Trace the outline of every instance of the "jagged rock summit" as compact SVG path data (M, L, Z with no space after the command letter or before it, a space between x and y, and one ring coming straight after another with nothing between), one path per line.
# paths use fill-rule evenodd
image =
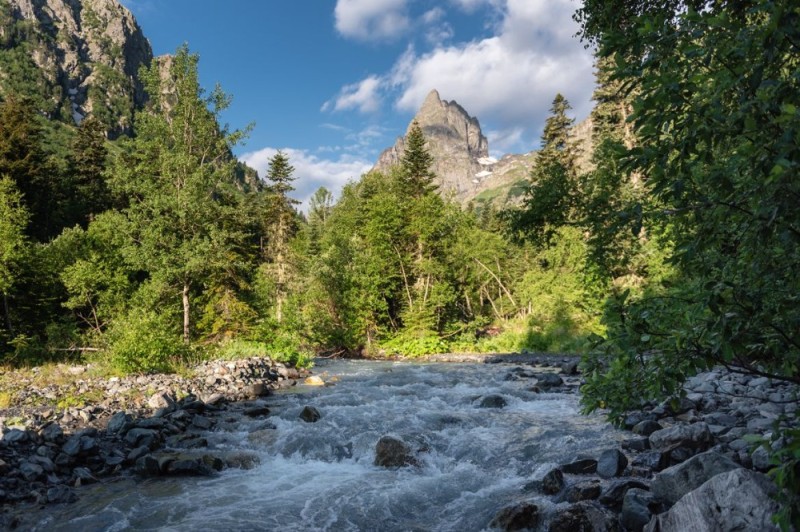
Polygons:
M443 101L435 89L429 93L415 118L425 134L429 151L434 156L433 171L437 174L440 191L446 194L452 190L457 200L463 201L474 193L476 186L482 178L488 175L485 166L495 161L489 157L488 141L482 132L477 118L471 116L456 101ZM394 145L381 154L374 169L380 171L385 171L400 162L404 149L404 137L398 137Z
M497 207L519 202L526 188L530 171L535 161L535 151L522 154L508 154L496 159L490 156L488 141L482 132L477 118L471 116L458 102L442 100L436 89L430 92L413 120L418 122L426 138L428 148L434 160L432 169L437 176L437 184L442 195L453 194L456 201L464 205L473 202L476 206L492 204ZM583 170L588 170L590 165L592 121L589 117L572 128L571 137L578 150L578 165ZM373 170L384 172L401 162L404 150L404 137L398 137L394 145L381 153Z
M137 75L140 67L152 61L152 49L132 14L116 0L2 0L0 4L0 93L15 92L38 96L37 106L51 118L77 122L90 113L105 123L111 137L129 132L132 125L133 111L144 103L146 96ZM35 73L26 86L19 86L19 76L3 76L2 71L15 72L21 69Z

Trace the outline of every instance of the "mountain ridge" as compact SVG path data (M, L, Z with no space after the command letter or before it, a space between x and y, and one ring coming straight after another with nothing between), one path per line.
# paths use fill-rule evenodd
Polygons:
M426 137L428 148L434 159L432 169L437 176L436 182L442 195L453 195L454 199L465 206L472 204L492 204L498 207L508 204L517 203L524 193L530 171L535 163L536 150L521 154L505 154L499 160L489 156L489 140L483 135L478 118L472 115L454 100L443 100L436 89L432 89L407 128L406 135L416 120ZM589 117L571 128L571 136L579 152L578 167L585 171L590 165L592 121ZM399 136L393 145L382 152L372 170L385 172L401 162L405 144L405 136Z

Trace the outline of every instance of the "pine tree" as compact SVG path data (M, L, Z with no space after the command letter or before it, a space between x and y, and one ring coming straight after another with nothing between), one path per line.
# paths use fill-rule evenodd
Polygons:
M433 157L427 149L425 136L418 122L414 120L405 139L405 148L401 162L402 174L408 193L414 198L418 199L427 193L434 192L437 188L433 181L436 176L431 169L433 162Z
M28 227L28 234L40 241L46 241L60 230L60 226L56 220L54 214L59 193L54 172L47 165L45 153L42 148L42 131L36 119L36 111L29 100L10 97L0 104L0 175L6 175L13 180L20 192L32 219Z
M73 217L84 227L96 215L111 207L111 201L110 192L105 179L107 151L105 144L106 135L104 125L94 117L89 117L82 121L78 129L77 135L73 141L70 162L70 176L73 184L77 212L73 213Z
M270 196L270 204L267 228L268 239L265 251L266 258L274 270L276 287L275 308L275 318L280 323L283 319L284 308L288 295L289 267L289 243L297 229L294 221L296 214L295 206L300 202L288 196L295 188L290 184L294 181L294 168L289 162L289 158L282 151L278 151L269 161L266 179L268 183L267 192Z
M514 212L511 217L513 227L527 237L542 244L546 243L560 226L574 223L576 219L577 178L576 151L569 138L570 129L575 121L566 115L571 108L568 102L561 94L557 94L550 109L550 115L546 121L541 139L541 149L536 155L535 162L530 174L530 183L524 197L522 209Z

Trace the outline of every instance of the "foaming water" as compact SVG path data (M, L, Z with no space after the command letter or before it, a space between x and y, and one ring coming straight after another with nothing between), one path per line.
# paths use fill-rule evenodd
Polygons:
M501 506L532 496L520 490L527 482L541 477L552 465L585 453L595 453L617 441L621 435L598 417L580 416L576 395L530 392L531 381L505 380L509 366L438 364L421 365L340 361L324 361L314 369L327 381L336 380L335 387L313 388L302 387L267 399L273 413L267 420L231 419L207 435L210 451L256 453L261 463L251 470L228 469L211 478L128 480L84 489L77 504L47 509L32 526L34 530L298 530L419 530L464 531L484 529ZM397 436L419 450L420 466L392 470L374 466L376 441L386 434ZM501 394L508 404L502 409L478 408L482 395ZM317 423L305 423L298 418L305 404L316 407L323 416Z

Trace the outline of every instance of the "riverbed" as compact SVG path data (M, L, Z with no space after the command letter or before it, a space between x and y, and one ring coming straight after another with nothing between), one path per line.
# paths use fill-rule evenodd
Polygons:
M318 362L314 372L330 385L323 387L299 386L263 399L272 414L263 419L225 415L207 435L208 452L241 453L258 459L251 469L227 469L211 477L188 478L126 479L80 488L77 503L51 506L26 517L24 527L34 530L383 530L410 530L465 531L485 529L499 509L522 499L535 500L544 508L554 503L524 487L560 463L616 446L625 435L607 424L600 415L584 416L579 413L578 394L532 390L534 381L510 364L421 364L338 360ZM419 466L389 469L374 465L376 442L386 434L402 439L414 450ZM315 424L300 420L300 413L307 404L318 409L322 416ZM481 408L482 398L497 393L507 403L501 408Z

